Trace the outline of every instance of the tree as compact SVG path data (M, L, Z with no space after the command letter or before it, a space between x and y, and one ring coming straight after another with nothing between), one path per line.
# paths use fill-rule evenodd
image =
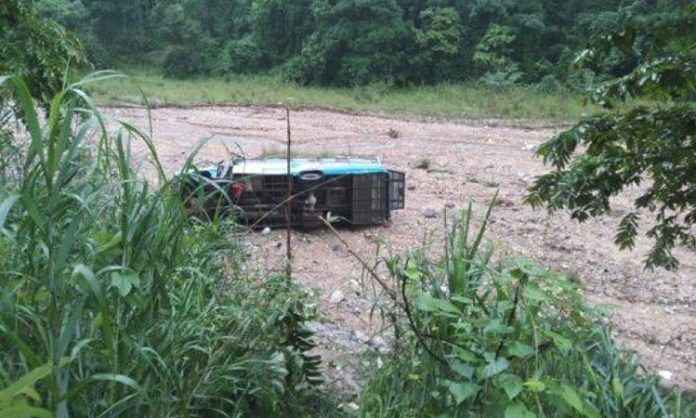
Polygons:
M516 37L513 29L507 26L492 24L488 29L486 33L476 46L476 51L473 57L474 61L479 68L485 72L484 79L491 84L498 85L510 84L515 82L520 78L519 67L510 57L512 50L511 46Z
M591 62L611 53L640 56L639 64L627 74L605 83L593 92L592 99L606 108L604 112L586 119L543 144L538 151L546 163L552 163L553 172L537 177L526 199L533 207L545 206L551 211L569 209L573 218L581 221L609 212L611 199L631 186L643 186L631 212L625 215L618 226L615 241L623 249L633 249L640 227L641 213L648 211L655 216L645 235L654 242L645 260L646 268L662 267L676 270L678 261L672 252L675 246L696 249L696 119L696 6L692 5L683 11L664 15L650 20L630 18L621 30L596 40L579 58L580 62ZM615 104L629 98L644 98L657 102L654 106L636 105L625 111L615 110Z
M58 24L50 20L42 18L38 15L31 0L4 0L0 4L0 75L19 75L26 81L32 96L45 106L56 92L62 91L63 83L76 68L85 67L87 62L82 45L78 39L68 33Z
M300 52L302 43L314 30L314 23L311 11L311 0L296 0L291 2L282 0L257 0L253 5L252 11L253 35L255 43L270 56L275 63Z
M316 0L313 5L313 13L317 23L317 28L304 45L302 52L294 61L290 67L290 77L304 83L359 85L377 82L401 81L406 60L404 50L410 34L407 26L401 17L402 11L394 0Z
M449 7L443 8L427 9L420 13L421 28L415 30L415 42L418 48L418 52L413 61L420 71L418 75L422 81L434 82L444 80L448 74L444 71L449 63L460 53L461 45L461 35L460 16L456 9Z

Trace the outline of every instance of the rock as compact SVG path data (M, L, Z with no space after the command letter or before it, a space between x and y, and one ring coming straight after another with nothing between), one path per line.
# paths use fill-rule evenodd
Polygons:
M369 345L369 337L364 332L357 330L354 331L354 336L355 340L361 343L368 343Z
M341 302L346 299L345 298L343 292L340 290L334 290L330 296L329 301L334 304L337 304Z
M416 189L416 186L412 184L408 184L410 185L407 185L407 190L412 191Z
M269 235L271 232L271 228L269 227L265 227L261 232L262 235Z
M276 242L274 245L274 247L278 249L282 247L283 243L282 245L282 242Z
M385 353L389 351L389 346L385 339L379 336L374 336L367 341L368 346L369 346L374 349L380 353Z
M320 323L321 322L313 321L306 321L304 324L306 328L313 332L313 333L318 334L322 333L326 331L327 327Z
M445 204L446 209L447 208L451 208L449 209L456 207L455 203L449 202Z
M428 208L423 211L423 216L428 219L430 219L437 218L438 214L438 213L435 209L429 208Z
M539 145L540 144L528 144L521 148L525 151L535 151L538 149Z
M389 128L387 132L387 135L391 138L395 139L400 137L400 133L399 131L392 128Z
M657 373L662 379L667 380L671 380L673 377L673 373L669 371L665 370L661 370Z

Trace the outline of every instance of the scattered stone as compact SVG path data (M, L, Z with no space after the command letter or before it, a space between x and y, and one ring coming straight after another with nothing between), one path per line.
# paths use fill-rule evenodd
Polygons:
M435 209L431 208L428 208L423 211L423 216L428 219L430 219L437 218L438 214L438 213Z
M283 242L276 242L274 245L275 248L277 249L281 248L283 244L281 243Z
M334 290L330 296L329 301L334 304L337 304L345 300L344 293L340 290Z
M672 380L674 374L672 372L665 370L659 370L657 374L662 378L665 380Z
M379 336L374 336L367 341L368 346L369 346L374 349L380 353L385 353L389 351L389 346L385 339Z
M261 235L269 235L271 233L271 229L270 227L266 227L261 231Z
M456 207L455 203L449 202L448 201L445 205L446 208L454 208Z
M495 202L495 206L504 207L510 207L514 206L514 202L509 199L507 199L503 197L498 197Z
M529 145L525 145L522 149L525 151L536 151L538 148L539 144L527 144Z
M326 326L321 323L317 321L306 321L304 324L306 328L316 334L318 334L326 331Z
M427 170L428 175L429 174L437 174L439 175L434 178L443 179L447 178L447 175L453 174L452 170L445 168L434 167Z
M353 413L359 411L359 406L354 402L349 402L347 403L343 403L339 405L339 409L347 411Z
M354 339L361 343L367 343L369 346L369 337L364 332L357 330L354 331Z
M387 132L387 135L391 138L395 139L400 137L400 133L399 131L392 128L389 128Z
M425 158L419 160L414 167L414 168L418 169L429 170L431 166L431 162L429 159Z

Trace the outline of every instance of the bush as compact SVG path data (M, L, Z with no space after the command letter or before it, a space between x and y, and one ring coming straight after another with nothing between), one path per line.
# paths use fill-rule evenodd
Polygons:
M282 410L300 414L302 402L317 379L318 358L306 354L313 347L312 336L302 325L312 314L309 295L280 276L261 280L243 275L236 268L240 256L231 232L232 222L217 218L203 225L190 218L172 184L164 176L150 139L131 125L123 124L115 135L108 135L100 113L83 100L84 94L74 86L57 96L42 127L25 84L11 77L18 106L22 108L30 141L27 147L18 148L21 159L17 174L4 178L0 186L0 389L0 416L45 416L49 410L57 417L78 416L137 416L160 417L183 416L252 416L275 415ZM131 168L129 143L132 139L146 141L161 184L156 187L139 179ZM9 155L2 153L0 161L6 162Z
M195 58L197 54L189 48L182 46L169 46L163 54L163 72L166 77L180 78L197 74L199 66Z
M541 92L547 94L553 94L557 92L562 87L561 84L553 74L547 74L541 79L537 85L537 89Z
M230 73L243 74L248 74L257 72L263 68L264 60L264 53L258 46L251 37L246 37L241 39L228 42L225 46L220 54L216 67L216 71L221 75L225 75Z
M387 263L392 277L401 287L401 320L395 324L404 337L397 341L396 351L379 371L371 378L361 394L361 414L366 417L577 417L635 417L694 416L696 404L683 401L679 394L666 394L659 388L657 378L640 367L631 354L616 347L604 316L584 304L575 284L564 277L544 269L525 259L503 259L492 263L493 247L482 240L489 214L484 218L478 233L473 234L472 207L448 231L446 257L440 262L432 262L417 253L405 260L393 256Z

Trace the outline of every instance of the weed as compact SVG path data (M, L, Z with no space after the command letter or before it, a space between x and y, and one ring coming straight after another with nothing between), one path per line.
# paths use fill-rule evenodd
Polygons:
M522 120L540 120L565 122L575 120L598 109L584 106L581 97L562 90L551 93L544 93L532 86L512 86L500 89L478 84L443 84L435 86L420 86L397 88L381 85L344 88L310 87L299 85L269 76L236 76L228 79L198 78L183 80L169 79L150 69L135 69L133 75L154 105L237 104L276 105L281 102L294 107L327 107L353 111L368 111L452 118L498 118ZM137 85L130 80L114 79L91 88L99 104L117 104L141 103L141 93Z
M564 277L540 267L527 259L508 258L492 263L493 247L483 239L493 202L475 232L471 206L448 228L445 257L441 262L433 262L418 252L405 259L395 256L386 261L392 279L400 286L399 312L396 326L402 329L396 350L366 384L360 398L361 415L367 417L419 417L423 416L462 417L691 417L696 411L696 403L685 399L677 392L666 393L659 387L657 378L639 366L632 354L617 347L601 314L585 305L576 285Z
M275 416L281 411L300 416L306 412L304 402L322 395L312 388L318 377L318 358L307 353L313 346L312 335L302 324L313 315L309 295L283 277L258 278L242 275L229 260L239 257L235 239L230 238L235 226L229 218L214 217L204 224L190 218L175 183L165 177L150 137L124 122L114 134L107 133L106 123L78 82L56 96L44 119L39 116L25 84L17 78L4 78L2 88L11 87L28 133L28 144L11 154L0 153L0 166L13 168L0 181L0 389L0 416L146 416L150 417ZM131 169L130 141L145 141L159 176L159 184L142 182ZM112 75L98 73L91 81Z

